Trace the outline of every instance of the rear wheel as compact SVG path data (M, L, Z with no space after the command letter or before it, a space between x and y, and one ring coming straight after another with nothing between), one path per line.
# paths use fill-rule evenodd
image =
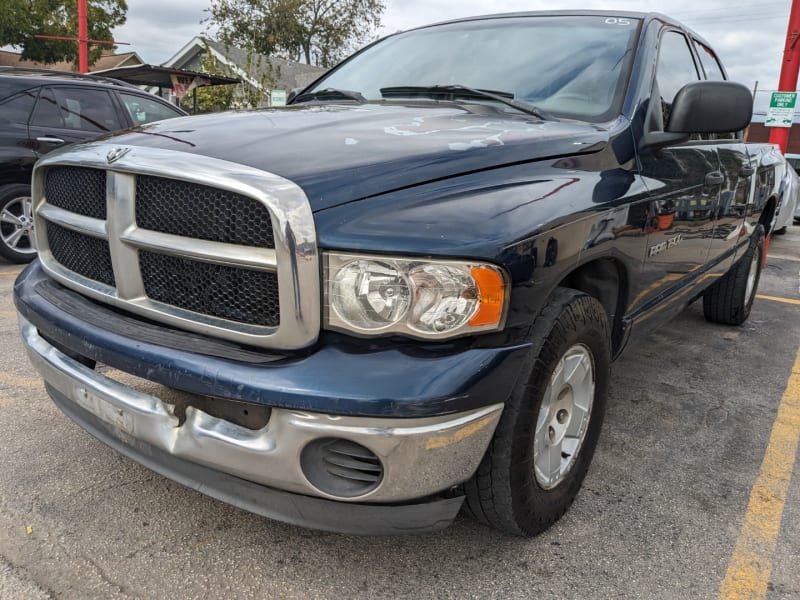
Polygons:
M703 309L705 318L711 322L733 325L739 325L745 322L749 316L759 283L764 253L764 230L760 224L751 236L749 247L742 257L735 264L731 270L705 292L703 296Z
M475 475L465 486L467 509L481 522L510 533L529 536L543 532L563 515L576 497L589 466L597 443L605 410L610 359L610 334L605 311L598 301L576 290L558 288L534 324L532 350L519 382L507 403L494 437Z
M13 262L20 263L30 262L36 255L36 249L33 234L33 224L30 187L22 184L14 184L0 188L0 255Z

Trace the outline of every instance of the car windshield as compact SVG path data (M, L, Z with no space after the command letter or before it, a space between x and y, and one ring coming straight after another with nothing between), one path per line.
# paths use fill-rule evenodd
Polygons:
M640 22L636 19L605 16L539 16L535 17L492 18L433 26L391 36L366 49L337 68L306 92L311 94L327 89L357 91L368 101L395 100L400 96L396 90L386 94L386 88L456 86L513 94L513 99L554 115L591 121L607 120L618 114ZM454 96L459 102L481 102L492 103L492 99L464 98ZM515 112L514 107L498 104L499 109ZM441 99L441 95L432 90L431 99ZM418 92L409 97L420 100Z

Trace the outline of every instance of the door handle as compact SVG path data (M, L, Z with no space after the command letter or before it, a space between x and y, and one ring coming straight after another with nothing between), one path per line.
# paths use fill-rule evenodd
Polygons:
M716 171L707 174L705 178L705 184L709 186L719 185L723 184L725 179L722 173L718 171Z
M63 139L55 137L42 136L44 137L36 137L37 142L53 144L62 144L66 142Z
M746 178L752 176L755 171L754 167L750 165L745 165L740 169L739 174L741 177Z

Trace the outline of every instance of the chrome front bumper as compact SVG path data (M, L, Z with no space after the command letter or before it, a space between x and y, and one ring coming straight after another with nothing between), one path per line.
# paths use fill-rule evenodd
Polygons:
M124 443L142 442L169 455L253 482L281 490L340 501L380 503L400 502L426 497L448 489L470 478L476 469L493 434L503 409L502 403L466 412L443 416L406 419L351 417L273 408L267 426L255 431L212 416L192 407L187 408L185 421L182 425L172 411L172 405L151 394L136 390L87 367L64 354L40 336L35 326L20 316L20 329L31 361L50 387L66 399L103 422L110 433ZM342 438L361 444L376 454L383 464L384 476L379 486L367 494L351 498L332 496L314 487L305 477L300 465L300 453L309 442L322 437Z

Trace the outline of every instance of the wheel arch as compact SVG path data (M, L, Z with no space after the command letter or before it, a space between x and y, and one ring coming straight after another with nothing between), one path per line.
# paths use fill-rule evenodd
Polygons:
M771 235L775 221L776 215L777 199L775 195L771 195L767 200L758 220L758 224L760 224L764 227L765 235L767 236Z
M613 257L599 257L579 265L559 281L558 286L577 290L583 292L599 301L605 310L611 332L611 346L612 356L616 355L624 342L624 329L623 318L627 304L629 293L630 277L627 269L623 262Z

